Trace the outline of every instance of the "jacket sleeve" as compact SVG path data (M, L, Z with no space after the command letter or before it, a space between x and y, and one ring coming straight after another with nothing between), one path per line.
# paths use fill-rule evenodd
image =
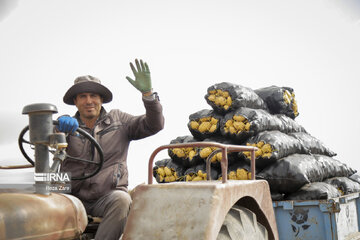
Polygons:
M158 98L150 99L144 97L142 98L146 111L145 115L135 116L128 115L128 118L126 122L128 131L128 138L131 140L135 140L147 137L155 134L164 128L164 118L163 114L162 107Z

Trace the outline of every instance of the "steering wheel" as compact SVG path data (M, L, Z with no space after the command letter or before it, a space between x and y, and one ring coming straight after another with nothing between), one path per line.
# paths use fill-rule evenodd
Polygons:
M71 177L71 180L81 180L89 178L95 175L101 170L104 160L104 156L103 151L101 147L94 137L92 137L89 133L84 130L80 128L79 127L76 131L90 141L94 146L96 148L99 155L100 160L99 162L95 162L88 160L80 158L73 157L67 154L66 153L66 158L74 159L75 160L88 163L90 164L97 165L97 167L94 171L87 175L80 177ZM18 140L18 145L20 149L21 152L28 162L35 166L35 164L33 160L29 157L24 148L24 143L28 144L33 147L34 145L29 141L25 139L24 138L25 133L29 130L29 126L26 126L21 132L19 135ZM53 125L58 125L58 121L53 121ZM52 152L51 150L48 151Z

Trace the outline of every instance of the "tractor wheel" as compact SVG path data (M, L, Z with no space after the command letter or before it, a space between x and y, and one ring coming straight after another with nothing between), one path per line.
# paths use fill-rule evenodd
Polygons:
M217 240L243 240L247 239L258 240L268 240L268 233L265 227L259 223L258 224L256 216L253 212L246 208L238 206L233 206L229 211L226 216L223 224L218 235Z

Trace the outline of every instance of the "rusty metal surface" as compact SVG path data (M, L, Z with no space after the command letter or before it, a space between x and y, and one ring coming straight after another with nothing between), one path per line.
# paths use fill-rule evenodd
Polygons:
M225 217L230 208L237 202L242 199L248 202L254 201L265 217L269 234L269 239L278 239L275 217L272 204L269 187L266 181L260 180L256 180L230 181L224 183L217 181L189 182L180 182L165 184L139 185L134 189L133 198L133 202L126 226L123 238L124 240L141 239L157 240L178 239L184 240L201 239L216 239Z
M31 193L9 192L0 192L0 240L17 239L32 239L36 240L51 239L72 239L78 237L83 231L87 224L87 217L85 209L80 200L70 195L52 193L48 196Z

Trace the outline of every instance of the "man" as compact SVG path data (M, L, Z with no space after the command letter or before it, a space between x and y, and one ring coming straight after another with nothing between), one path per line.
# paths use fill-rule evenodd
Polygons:
M63 100L66 104L75 105L78 110L73 118L68 116L63 116L58 119L59 123L58 129L63 132L73 133L79 127L87 131L98 141L104 152L104 162L101 171L93 177L72 182L72 194L82 200L88 214L104 218L99 226L95 239L119 239L124 229L131 202L131 198L127 191L128 177L127 164L126 160L130 141L147 137L152 135L163 129L164 123L162 108L156 93L152 92L150 73L148 65L135 59L136 69L131 62L130 66L135 76L135 80L126 77L131 84L142 93L142 99L147 113L140 116L133 116L116 109L107 112L101 104L110 102L112 98L112 92L101 84L100 80L91 76L82 76L75 79L74 84L64 95ZM91 143L81 136L69 134L67 138L68 144L67 152L70 156L99 162L99 157ZM94 165L70 159L65 160L61 168L61 172L71 172L74 177L84 176L94 171Z

